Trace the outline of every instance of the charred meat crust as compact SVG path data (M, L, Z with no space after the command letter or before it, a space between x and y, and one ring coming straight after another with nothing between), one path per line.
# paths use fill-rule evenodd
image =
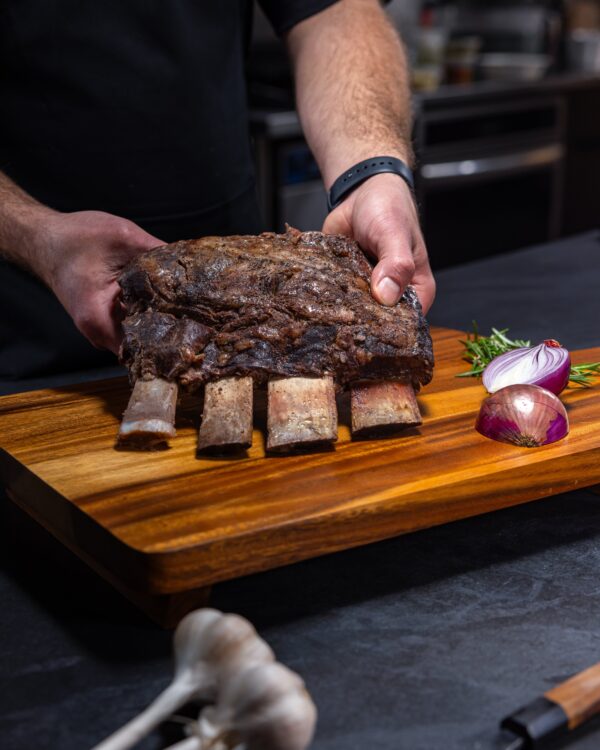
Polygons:
M125 269L119 280L126 313L121 359L129 368L131 379L158 377L177 381L191 391L206 382L226 377L250 375L259 382L275 376L332 376L338 389L360 379L401 379L417 388L431 381L433 358L429 329L414 290L409 287L398 304L392 308L379 305L369 293L371 267L357 244L345 237L290 229L284 234L267 233L257 236L205 237L198 240L180 241L140 255Z

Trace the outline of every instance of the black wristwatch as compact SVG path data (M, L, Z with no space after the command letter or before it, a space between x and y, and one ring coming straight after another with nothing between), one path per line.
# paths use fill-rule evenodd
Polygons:
M342 174L332 185L327 198L329 211L333 210L353 190L373 175L384 173L391 173L399 175L414 191L414 178L411 170L402 160L391 156L378 156L360 162Z

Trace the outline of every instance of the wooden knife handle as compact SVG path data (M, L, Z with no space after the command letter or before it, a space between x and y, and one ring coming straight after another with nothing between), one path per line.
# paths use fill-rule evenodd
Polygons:
M544 694L547 699L561 706L567 717L569 729L574 729L600 712L600 662L548 691Z
M508 730L527 741L526 747L539 747L547 741L566 734L600 712L600 662L548 691L501 722L501 727Z

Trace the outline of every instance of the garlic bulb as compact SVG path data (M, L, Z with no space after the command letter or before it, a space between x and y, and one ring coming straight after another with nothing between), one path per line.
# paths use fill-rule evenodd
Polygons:
M235 675L225 687L216 706L206 708L201 715L200 727L203 719L211 734L217 726L225 748L235 748L239 745L247 750L303 750L309 745L313 735L316 721L316 709L301 678L282 664L276 663L266 663L256 665Z
M254 750L302 750L309 744L314 728L316 711L300 677L275 661L273 651L245 618L208 608L191 612L179 624L174 636L175 672L173 681L142 713L97 746L93 750L126 750L136 744L159 724L192 699L215 704L204 709L198 722L191 727L192 736L174 746L182 750L216 750L242 747Z

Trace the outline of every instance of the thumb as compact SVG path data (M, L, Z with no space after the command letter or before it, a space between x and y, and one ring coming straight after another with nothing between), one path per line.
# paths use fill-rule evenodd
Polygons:
M155 248L166 244L164 241L148 233L144 230L140 230L144 233L143 241L143 245L146 250Z
M141 252L144 252L165 244L162 240L149 233L133 222L125 219L121 219L114 225L110 228L113 232L113 246L115 251L120 254L124 260L130 259Z
M165 244L162 240L147 232L140 227L134 224L134 229L132 230L129 244L139 250L149 250Z
M386 232L380 236L369 249L379 260L372 273L371 282L371 290L375 299L382 304L389 306L395 305L399 300L406 287L412 280L415 273L415 263L412 253L412 249L406 236L399 232Z

